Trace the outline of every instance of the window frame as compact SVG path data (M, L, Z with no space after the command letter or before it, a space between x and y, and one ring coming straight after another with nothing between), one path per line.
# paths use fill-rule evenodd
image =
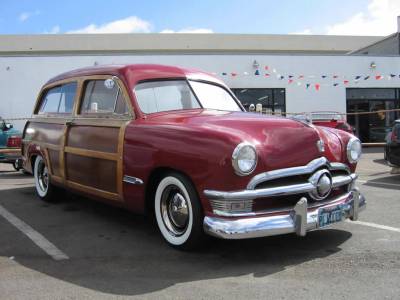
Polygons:
M94 118L119 119L132 119L134 116L132 106L130 102L130 98L125 86L117 76L111 75L95 75L91 76L86 76L82 78L80 91L79 98L76 109L76 117L93 119ZM109 112L104 113L100 112L94 113L82 113L82 107L84 100L85 93L86 89L86 85L91 81L104 81L108 79L113 79L118 87L118 91L115 98L114 103L114 113L117 105L118 97L121 92L127 109L127 114L117 114Z
M79 88L79 81L75 79L69 79L67 80L59 81L51 84L44 87L39 94L39 95L33 114L34 115L38 117L48 117L63 118L72 116L74 114L76 102L77 97L80 91ZM61 87L65 85L75 83L76 85L75 96L74 94L73 104L71 112L65 113L67 112L58 113L60 112L48 112L40 113L40 110L45 98L44 98L50 90L58 87L63 88ZM61 93L58 105L58 109L59 111L61 101Z
M119 77L111 74L91 75L76 76L51 82L44 85L37 96L33 111L32 118L37 119L55 119L54 122L60 122L56 119L64 119L68 120L81 119L89 119L91 120L100 118L113 120L131 120L136 118L134 107L131 101L131 97L126 85L124 83ZM99 114L83 115L79 114L79 109L83 98L83 85L86 80L104 80L112 77L118 84L122 92L124 100L128 110L128 114L117 117L111 115L103 116L97 115ZM48 90L54 87L69 83L76 82L77 86L72 113L65 114L38 114L43 97Z

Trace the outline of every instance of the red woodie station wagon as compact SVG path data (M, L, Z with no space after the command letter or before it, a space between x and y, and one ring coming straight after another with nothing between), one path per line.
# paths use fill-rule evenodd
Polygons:
M115 65L80 69L59 75L45 84L40 93L31 118L24 128L22 151L24 169L34 174L37 194L42 199L48 201L56 199L61 188L65 188L139 213L154 212L161 234L171 246L187 249L197 246L207 234L220 238L239 239L294 233L304 236L306 232L349 218L356 220L359 212L366 206L365 199L354 185L357 176L354 172L361 153L361 142L351 134L336 129L319 127L291 119L247 113L226 85L215 77L199 71L159 65Z

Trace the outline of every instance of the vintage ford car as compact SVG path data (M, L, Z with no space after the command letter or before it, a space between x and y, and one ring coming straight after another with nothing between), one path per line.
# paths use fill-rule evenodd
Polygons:
M66 188L109 203L127 208L136 213L154 213L161 234L170 245L185 249L197 246L207 234L225 239L241 239L293 233L304 236L306 232L349 218L356 220L359 212L367 205L355 185L355 168L361 154L361 142L352 135L336 129L319 127L290 119L246 113L240 103L222 81L203 72L159 65L116 65L80 69L59 75L45 84L39 95L31 118L25 126L22 147L25 169L34 173L37 195L44 200L57 200L59 188Z
M21 137L22 133L18 130L14 129L12 124L7 122L0 117L0 163L5 163L12 164L15 170L19 171L20 167L18 161L21 156Z

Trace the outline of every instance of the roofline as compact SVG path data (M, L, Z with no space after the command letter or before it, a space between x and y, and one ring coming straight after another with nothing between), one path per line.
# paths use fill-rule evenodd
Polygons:
M217 53L229 52L236 53L246 52L259 53L303 53L328 54L332 53L343 54L358 49L382 39L382 37L372 36L344 36L322 35L279 35L245 34L172 34L149 33L151 34L67 34L25 35L0 35L0 56L13 55L58 54L89 54L124 53L191 53L195 52L202 53L212 52Z
M358 53L356 52L360 52L369 48L370 47L374 46L380 43L396 36L400 36L400 33L398 32L394 32L396 33L391 34L380 39L370 44L358 49L353 50L348 53L349 55L356 54Z

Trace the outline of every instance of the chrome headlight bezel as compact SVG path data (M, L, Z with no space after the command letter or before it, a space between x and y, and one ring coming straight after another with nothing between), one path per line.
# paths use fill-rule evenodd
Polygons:
M346 151L347 158L350 163L356 163L360 160L362 153L362 146L361 142L358 138L354 137L352 137L348 142L347 144ZM355 160L352 156L352 151L355 151L354 146L355 148L355 144L358 149L359 149L357 158Z
M247 142L243 142L238 145L237 145L232 154L232 165L234 169L236 174L240 176L246 176L252 173L256 168L258 160L258 155L255 146ZM239 165L240 156L243 155L243 151L247 149L252 149L250 150L254 152L254 161L252 167L248 170L242 170Z

